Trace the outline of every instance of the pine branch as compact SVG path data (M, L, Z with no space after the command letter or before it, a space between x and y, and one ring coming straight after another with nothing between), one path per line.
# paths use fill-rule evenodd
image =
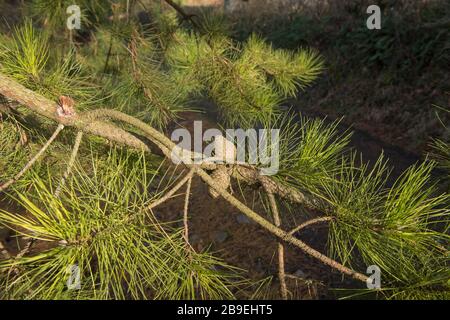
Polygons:
M283 245L279 240L278 245L278 273L280 284L280 290L283 300L288 300L288 293L286 283L285 265L284 258L284 249ZM274 219L274 223L276 227L281 227L281 221L279 212L275 197L272 193L268 193L269 202Z
M151 151L150 147L145 143L134 135L116 126L106 122L98 121L93 122L88 119L84 119L78 115L70 117L59 117L57 113L58 104L26 88L22 85L0 73L0 94L27 107L32 111L42 116L55 121L66 126L71 126L83 131L106 139L111 141L137 149L142 149L147 151Z
M83 135L83 131L79 131L77 134L73 148L71 156L68 163L67 168L57 188L54 193L55 197L59 197L60 192L63 187L64 187L66 180L69 176L71 173L74 164L76 159Z
M319 201L312 196L302 192L298 191L298 190L283 184L275 180L268 176L260 175L258 171L253 168L246 166L239 165L235 167L233 173L233 177L246 183L250 185L255 184L260 184L267 192L275 194L291 202L300 204L313 209L319 207Z
M195 171L195 168L191 168L191 169L187 175L182 179L170 190L162 197L157 200L149 205L146 209L150 210L158 206L171 198L183 185L191 180L193 175Z
M184 206L183 220L184 228L184 236L186 244L186 248L190 251L191 247L189 240L189 231L188 216L188 212L190 193L191 191L192 175L187 182L186 192Z
M27 254L31 249L36 240L35 238L32 238L28 240L25 246L14 258L16 260L21 258Z
M0 186L0 192L3 192L10 186L24 175L33 165L42 155L56 138L61 130L64 128L64 124L59 124L57 128L53 134L49 139L34 157L24 166L20 172L8 181L1 185Z
M172 150L176 150L176 146L171 140L161 133L138 119L114 110L100 109L69 117L59 117L56 113L56 104L35 93L12 80L0 74L0 93L10 99L18 101L33 111L41 115L54 120L64 125L73 126L85 132L92 133L104 137L108 137L114 141L123 143L133 147L140 146L141 150L145 144L133 136L130 142L123 138L125 131L117 131L113 125L109 125L110 132L101 131L106 128L104 122L98 119L112 119L126 123L144 132L145 136L158 146L167 158L172 156ZM186 166L195 168L196 172L208 185L214 189L231 204L240 210L251 219L282 240L291 244L326 264L358 280L365 282L368 277L360 273L354 271L327 257L293 236L274 225L249 208L217 184L203 168L213 169L217 167L214 163L203 162L199 164L193 164L196 155L190 151L186 154L182 152L182 161ZM269 181L265 179L257 179L257 181L265 181L269 188L273 188L277 193L280 189L285 193L287 188L273 180ZM254 178L260 175L256 167L250 175ZM306 197L303 195L298 198L305 201Z
M67 179L70 174L72 169L75 162L76 157L81 141L83 135L82 131L79 131L76 138L71 157L69 161L68 166L54 194L56 198L60 196L59 195L61 189L65 184L66 179ZM34 243L38 240L34 238L30 238L27 242L24 248L16 255L15 259L19 259L27 254L31 249L34 244Z
M332 221L333 219L333 217L319 217L307 221L301 224L290 231L289 234L293 235L303 229L311 225L317 224L318 223Z
M366 275L356 272L346 267L334 260L326 256L312 248L302 241L294 237L288 233L277 227L245 205L225 190L221 189L216 184L214 180L202 169L198 167L197 173L207 184L213 188L227 201L243 213L249 218L282 240L287 242L295 246L311 256L319 260L325 264L355 279L366 282L368 278Z

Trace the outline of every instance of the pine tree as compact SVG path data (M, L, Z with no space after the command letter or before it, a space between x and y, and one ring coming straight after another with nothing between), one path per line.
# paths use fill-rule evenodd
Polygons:
M196 175L213 191L278 239L278 280L281 298L290 298L284 267L284 246L290 245L360 283L351 294L370 294L378 298L413 299L449 298L448 235L449 194L441 191L431 178L436 162L429 160L411 167L390 187L387 183L391 169L382 155L375 164L363 164L356 152L349 150L350 133L339 133L338 124L302 117L297 121L279 109L283 102L311 84L325 68L320 54L312 49L301 49L295 52L275 48L258 35L252 35L243 44L234 40L224 17L213 14L190 16L171 0L162 6L158 0L146 5L139 1L80 1L84 30L65 30L66 8L72 1L34 0L20 8L29 19L0 35L0 195L13 209L0 209L0 223L18 234L20 251L13 255L0 241L0 297L11 299L145 299L224 299L258 297L265 282L246 279L241 270L229 265L208 250L198 252L190 246L188 224L191 182ZM214 102L222 125L228 128L280 128L280 170L273 176L260 175L262 164L230 166L208 162L192 164L193 153L185 153L179 166L167 164L175 144L166 136L169 125L180 118L180 113L192 109L195 101L206 98ZM152 210L164 203L185 186L184 227L180 228L159 221ZM302 230L318 223L329 224L328 252L320 253L298 238ZM256 213L242 190L231 193L230 180L256 188L265 212ZM306 221L292 230L284 231L282 222L288 208L296 215L304 215L305 209L320 212L320 216ZM377 265L382 271L382 287L376 291L366 289L366 267ZM67 290L68 270L72 265L82 276L79 290ZM448 145L439 140L436 144L448 157ZM143 11L148 22L143 24L135 13ZM74 106L73 115L60 108Z

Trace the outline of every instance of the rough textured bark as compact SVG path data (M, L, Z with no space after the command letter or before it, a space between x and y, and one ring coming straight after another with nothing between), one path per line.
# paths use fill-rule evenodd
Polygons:
M65 126L76 127L84 132L99 136L111 141L138 149L143 149L147 151L151 151L148 145L130 133L109 123L102 121L97 121L93 122L86 120L80 115L75 115L71 117L58 117L57 110L58 104L26 88L20 84L0 73L0 94L10 99L18 102L41 116L51 119Z

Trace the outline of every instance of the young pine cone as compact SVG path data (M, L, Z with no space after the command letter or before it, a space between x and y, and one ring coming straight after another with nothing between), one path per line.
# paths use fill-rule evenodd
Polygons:
M226 190L230 187L231 179L228 168L225 166L220 166L211 174L211 178L215 181L217 186ZM219 196L219 193L211 187L210 186L208 191L211 197L215 199Z

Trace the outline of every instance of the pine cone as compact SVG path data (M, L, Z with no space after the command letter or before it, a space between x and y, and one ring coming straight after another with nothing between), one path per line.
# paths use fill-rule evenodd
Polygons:
M225 166L220 166L211 174L211 178L215 181L217 186L222 188L226 190L230 187L231 179L229 171L227 167ZM215 199L219 196L219 193L211 187L209 187L209 193L211 197Z

